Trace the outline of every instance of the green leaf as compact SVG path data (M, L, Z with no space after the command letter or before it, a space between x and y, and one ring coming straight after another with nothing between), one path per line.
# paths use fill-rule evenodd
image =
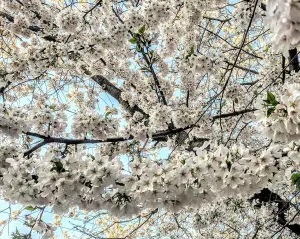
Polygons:
M183 164L185 164L185 160L181 160L181 162L180 160L181 164L185 165Z
M273 107L271 107L267 109L267 117L269 117L275 110L275 108Z
M140 142L136 140L133 140L132 143L134 144L138 144Z
M270 46L267 46L267 48L265 50L266 53L268 53Z
M24 208L29 211L33 211L37 208L32 206L28 206Z
M138 39L134 37L130 39L129 38L129 42L132 44L136 44L138 41Z
M300 174L298 171L297 173L293 173L291 177L292 183L292 185L296 185L297 190L300 191Z
M267 99L270 103L274 101L275 101L275 97L271 92L267 92Z
M108 116L113 112L109 111L105 114L105 119L108 119Z
M144 24L138 31L139 34L143 35L146 29L146 27Z
M143 52L143 47L142 47L138 45L136 47L136 51L139 52Z
M297 173L293 173L291 177L292 183L294 185L298 183L299 181L300 183L300 174L298 171Z
M30 239L31 237L31 233L27 234L23 234L19 232L17 228L16 227L16 232L12 232L12 239Z
M267 117L268 117L274 112L276 107L279 103L276 99L274 94L270 93L272 92L267 92L267 98L266 100L262 100L266 103L267 109Z
M196 47L192 46L189 51L186 57L186 59L187 59L194 54L195 48Z
M226 100L224 100L221 105L221 107L224 107L226 104Z
M0 69L0 77L2 77L6 75L6 71L5 73L4 69Z
M277 102L275 97L271 92L267 92L267 101L268 101L270 105L275 106L280 103L278 102Z

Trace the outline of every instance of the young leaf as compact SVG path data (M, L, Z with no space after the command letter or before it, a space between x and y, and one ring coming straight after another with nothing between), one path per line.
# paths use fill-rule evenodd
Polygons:
M267 92L267 100L269 103L270 104L274 106L275 106L280 103L276 101L275 97L271 92Z
M105 114L105 119L108 119L108 116L113 112L109 111Z
M268 53L270 46L267 46L265 50L266 53Z
M141 46L137 45L136 47L136 51L139 52L143 52L143 48Z
M300 180L300 173L298 172L293 174L292 174L291 178L293 186L294 185Z
M130 39L129 38L129 42L132 44L136 44L138 41L138 39L134 37Z
M275 108L273 107L268 107L267 112L267 117L269 117L275 110Z
M34 211L36 208L32 206L28 206L24 208L29 211Z
M194 50L195 52L194 46L192 46L189 51L186 57L186 59L187 59L194 54Z
M138 31L139 34L143 35L146 29L146 27L144 24Z

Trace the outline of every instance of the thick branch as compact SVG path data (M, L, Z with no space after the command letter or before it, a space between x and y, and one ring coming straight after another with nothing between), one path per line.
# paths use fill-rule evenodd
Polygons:
M92 15L92 11L99 6L101 6L102 2L102 0L99 0L93 7L84 14L83 19L85 19L88 14L91 13Z
M8 88L11 83L12 82L6 82L8 83L4 86L0 88L0 94L3 94L6 89Z
M142 51L141 51L144 61L146 62L152 76L157 89L157 92L159 92L159 96L164 105L167 105L167 101L165 96L164 93L161 88L160 83L153 67L153 59L152 61L150 57L149 59L147 55L144 51L144 48L146 48L148 52L148 48L147 45L146 40L142 39L144 37L139 37L140 41L142 45L142 47L140 44L136 45L142 49ZM134 35L130 30L129 32L133 38L134 36Z
M109 138L105 140L79 139L72 139L56 137L47 136L32 132L23 132L24 134L38 138L44 140L39 143L24 153L24 156L27 156L45 145L52 143L60 143L69 145L88 144L107 143L111 143L122 142L134 139L134 137L130 136L127 138L119 137L113 138ZM191 125L184 128L170 129L166 131L157 132L150 137L155 141L167 141L169 136L174 135L194 127L194 125ZM225 118L235 116L246 113L255 111L255 109L250 110L245 110L228 113L221 115L217 115L212 117L213 120L219 118ZM198 146L208 139L196 139L190 145L191 148Z
M122 91L114 85L108 80L104 77L99 75L95 75L97 76L92 76L92 78L97 84L101 86L103 90L104 90L117 100L122 106L126 110L132 115L137 111L141 113L147 118L148 118L148 115L141 109L137 106L131 107L127 101L124 101L121 97L121 95Z
M251 86L257 83L259 80L257 80L250 82L244 82L239 84L242 85L249 86L247 85Z
M143 115L148 117L148 115L141 109L138 106L130 107L129 103L121 99L121 90L116 87L105 78L102 76L93 76L92 79L97 83L107 92L115 98L128 112L132 115L137 111L141 112ZM5 18L10 22L14 22L14 17L13 17L6 13L0 11L0 16L4 17ZM31 26L28 28L32 31L36 32L40 32L42 29L36 26ZM45 36L44 39L50 41L57 41L55 36ZM102 1L99 1L99 5L100 3Z
M270 191L270 190L266 188L261 191L261 192L254 195L250 200L250 201L257 200L262 203L277 203L277 212L274 216L274 218L277 222L278 224L282 225L287 228L288 228L294 233L298 235L300 235L300 225L298 224L291 224L286 220L285 216L285 212L289 209L291 204L290 201L287 201L283 199L277 194Z
M43 140L43 141L39 143L24 153L24 157L29 155L38 149L42 147L47 144L54 143L60 143L70 145L88 144L107 143L111 143L122 142L134 139L133 135L128 137L128 138L119 137L113 138L108 138L105 140L80 139L72 139L56 137L47 136L32 132L24 132L26 135L35 137ZM166 141L167 139L168 138L164 136L172 135L180 132L186 129L187 128L181 128L179 129L166 131L153 134L151 138L156 141Z
M245 110L237 111L229 113L225 113L220 115L216 115L212 117L213 119L214 120L222 118L226 118L236 116L247 113L256 111L258 109L247 109Z
M300 70L300 66L298 57L294 57L297 55L297 48L296 48L289 50L289 61L291 62L290 67L290 71L293 71L298 72ZM290 60L295 59L292 61Z
M132 137L128 139L122 138L109 138L105 140L100 140L80 139L73 139L61 138L46 136L37 133L29 132L24 133L29 136L33 136L44 140L33 147L24 153L24 156L28 156L29 155L38 149L47 144L54 143L61 143L69 145L88 144L102 143L109 142L120 142L132 139Z
M213 21L217 21L225 23L230 21L232 18L222 19L215 18L206 16L203 16L204 19L212 20Z

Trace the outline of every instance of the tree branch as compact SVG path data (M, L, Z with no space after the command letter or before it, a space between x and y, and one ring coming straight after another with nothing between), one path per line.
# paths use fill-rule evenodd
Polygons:
M237 65L235 65L235 69L236 68L249 72L250 72L254 74L259 74L259 72L248 68ZM229 65L233 66L234 64L227 61L224 62L227 63Z
M251 199L250 197L250 201L257 200L262 203L277 203L277 210L278 208L276 215L274 215L274 218L278 224L282 225L283 227L281 230L286 227L287 228L288 228L294 233L298 235L300 235L300 225L298 224L290 224L291 220L288 222L285 217L285 212L289 209L291 204L290 201L287 201L281 198L278 194L271 192L268 188L264 188L260 193L256 193Z
M26 135L42 139L43 141L39 143L32 148L28 150L24 153L24 156L28 156L37 150L45 145L52 143L60 143L69 145L88 144L107 143L111 143L122 142L135 139L131 134L128 138L119 137L113 138L108 138L104 140L90 139L72 139L57 137L48 136L42 135L38 133L32 132L22 132ZM193 125L183 128L171 129L164 131L158 132L147 137L157 141L167 141L169 136L177 134L194 127ZM247 110L237 111L235 112L212 116L213 120L220 118L226 118L255 111L257 109L249 109ZM191 141L190 147L194 147L198 146L208 139L202 138Z
M237 111L229 113L226 113L219 115L212 116L213 120L219 119L222 118L226 118L236 116L247 113L256 111L258 109L244 109L246 110Z
M102 0L99 0L91 9L86 12L85 13L83 17L84 21L86 17L90 12L92 15L92 11L99 6L101 6L102 2Z
M298 52L297 54L297 48L295 48L290 50L289 51L289 61L291 62L290 67L290 71L293 71L298 72L300 70L300 66L298 57L294 57L297 56ZM293 61L291 60L294 59Z
M125 110L126 110L132 115L137 111L143 114L146 119L147 117L148 119L149 115L145 113L142 109L135 105L134 107L131 107L128 102L123 100L121 97L121 95L122 91L114 85L108 80L104 77L100 75L96 75L91 77L96 83L102 87L102 89L106 91L107 92L119 102L121 106L123 106Z

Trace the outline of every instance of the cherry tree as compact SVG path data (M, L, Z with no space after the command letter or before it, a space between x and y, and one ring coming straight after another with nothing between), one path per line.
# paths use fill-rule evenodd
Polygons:
M1 134L0 157L0 192L2 198L41 212L31 225L33 230L43 233L43 238L52 238L55 228L42 221L43 210L50 207L53 213L66 214L74 207L91 212L104 211L124 221L136 218L144 219L121 238L166 237L171 230L173 238L298 238L300 234L300 210L298 204L300 184L299 160L300 155L300 94L298 47L300 40L300 3L295 0L196 0L121 0L62 1L56 0L2 0L0 4L1 57L0 70L0 130ZM150 229L138 234L141 227L147 224ZM88 232L87 237L100 238L93 232Z

